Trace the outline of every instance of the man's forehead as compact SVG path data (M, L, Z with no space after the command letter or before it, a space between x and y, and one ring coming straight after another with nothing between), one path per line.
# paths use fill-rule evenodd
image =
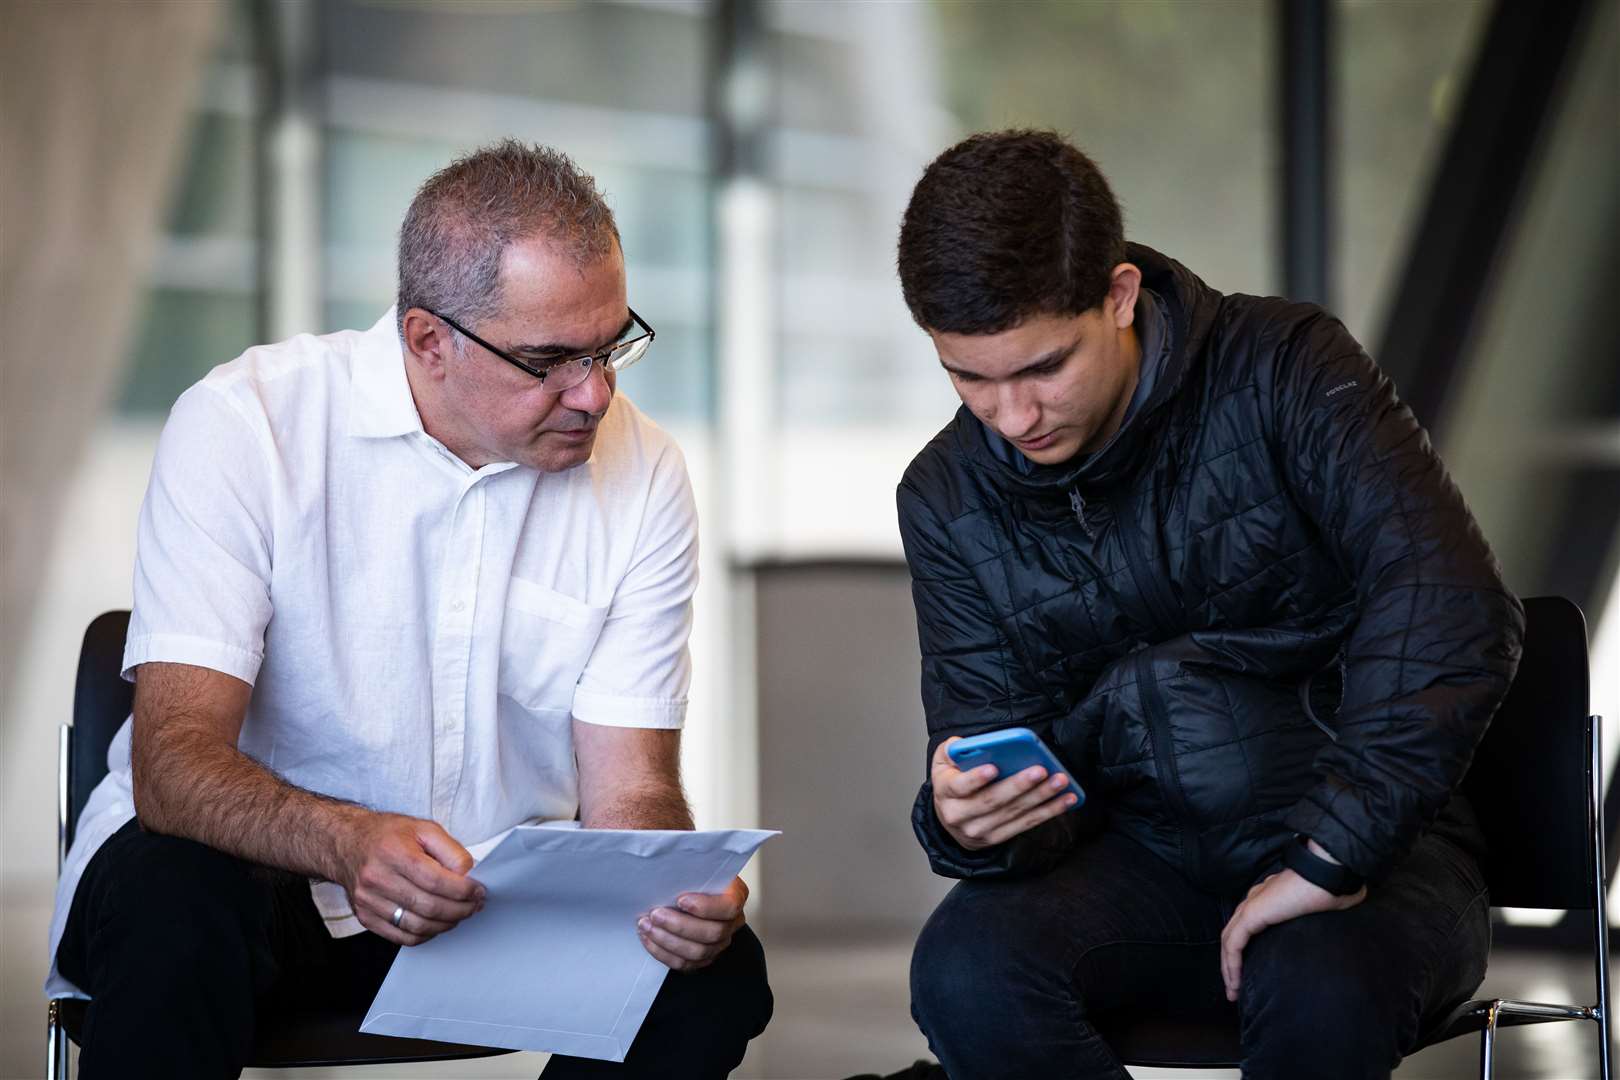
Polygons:
M577 355L606 348L626 336L635 325L634 320L627 313L611 332L593 334L568 334L559 329L545 335L546 340L532 340L516 341L509 345L510 351L538 355Z
M622 252L616 240L607 251L595 252L584 249L565 237L555 237L542 231L528 236L516 238L507 243L501 254L501 273L502 277L537 272L549 275L570 267L577 275L603 264L617 264L622 270L623 262Z
M609 345L629 323L624 266L618 252L582 263L571 254L544 243L522 242L511 244L503 258L501 312L497 317L514 337L510 347L532 351L585 351Z
M1082 322L1083 316L1038 316L998 333L973 335L930 332L940 360L948 370L991 378L1003 377L1061 356L1085 341L1086 329Z

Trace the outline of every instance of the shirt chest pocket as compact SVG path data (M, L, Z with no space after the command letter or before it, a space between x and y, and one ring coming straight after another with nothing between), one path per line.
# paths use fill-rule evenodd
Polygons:
M526 580L514 578L510 582L502 632L498 692L532 711L570 711L576 685L598 639L608 607L593 605Z

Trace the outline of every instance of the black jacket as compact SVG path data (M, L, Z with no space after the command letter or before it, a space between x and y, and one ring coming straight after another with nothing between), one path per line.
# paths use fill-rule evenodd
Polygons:
M1461 841L1478 843L1469 809L1451 796L1517 667L1524 617L1478 527L1410 411L1344 326L1317 306L1213 291L1183 266L1135 244L1129 254L1165 307L1169 340L1155 385L1113 441L1097 454L1025 475L990 449L985 429L966 408L912 461L898 489L899 517L918 619L930 755L943 738L1023 724L1044 737L1091 796L1086 806L990 850L967 852L938 824L925 780L912 823L937 873L959 877L1039 872L1060 861L1084 831L1105 825L1137 838L1212 892L1240 892L1271 866L1294 832L1310 835L1369 881L1383 877L1439 815Z

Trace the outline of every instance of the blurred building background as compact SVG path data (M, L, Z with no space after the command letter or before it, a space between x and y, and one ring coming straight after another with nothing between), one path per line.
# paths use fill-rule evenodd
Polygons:
M55 730L68 715L79 634L97 612L129 605L134 524L158 430L179 391L253 343L370 324L392 302L394 234L415 186L458 153L507 134L562 147L599 180L620 220L634 305L659 330L656 348L620 385L686 447L705 527L685 772L700 824L783 828L755 868L756 920L770 946L779 1010L741 1075L813 1078L898 1069L925 1049L908 1016L904 973L911 939L947 883L931 877L906 820L923 764L915 637L891 494L905 463L950 416L956 402L926 339L907 318L892 267L899 213L926 161L970 130L1033 125L1063 130L1100 162L1124 204L1129 236L1169 252L1223 291L1286 293L1325 302L1399 379L1522 595L1561 591L1585 607L1594 641L1594 711L1620 719L1620 342L1610 308L1620 293L1620 4L1579 2L1563 29L1515 29L1510 0L1122 2L951 0L237 0L125 3L5 0L0 59L0 193L4 585L0 648L0 1077L42 1074L45 939L54 875ZM1536 1030L1508 1076L1585 1076L1591 1048ZM1549 950L1516 963L1551 980L1541 997L1591 993ZM492 1060L457 1075L533 1076L533 1057ZM1400 1075L1453 1075L1421 1054ZM1556 950L1556 927L1528 944Z

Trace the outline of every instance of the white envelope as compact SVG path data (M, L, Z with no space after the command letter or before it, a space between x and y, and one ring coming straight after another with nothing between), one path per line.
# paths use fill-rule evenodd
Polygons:
M471 873L487 888L486 908L445 934L416 947L401 949L360 1028L364 1032L623 1061L669 969L648 954L637 936L636 918L655 907L670 906L681 892L718 892L740 871L760 845L778 832L759 830L675 831L596 830L519 827L502 839Z

